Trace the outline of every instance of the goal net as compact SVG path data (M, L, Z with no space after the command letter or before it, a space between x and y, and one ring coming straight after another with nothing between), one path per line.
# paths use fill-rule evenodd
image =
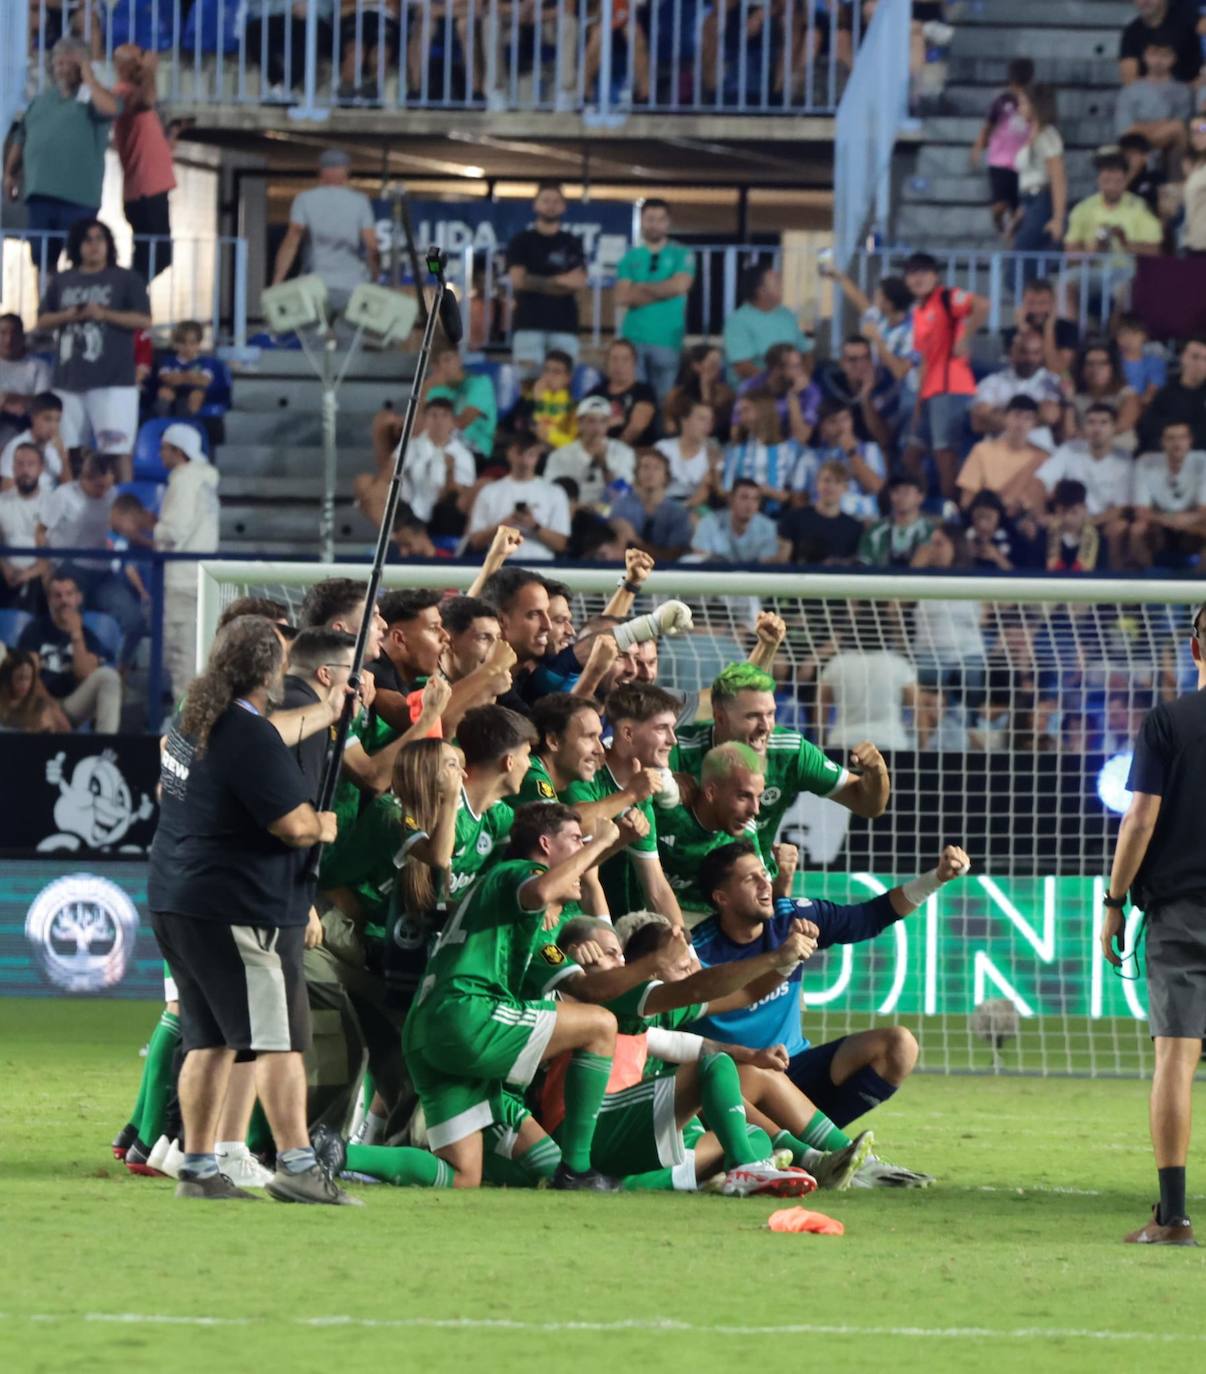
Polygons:
M963 844L973 861L972 875L945 888L871 944L829 950L811 960L805 971L806 1032L816 1044L873 1024L906 1023L922 1042L922 1068L950 1072L1139 1075L1150 1069L1145 980L1133 957L1120 978L1099 956L1101 901L1121 815L1132 740L1145 714L1156 702L1197 687L1187 639L1192 607L1204 594L1193 582L859 574L764 574L670 569L653 574L636 612L672 595L689 602L694 632L660 642L659 681L693 698L723 666L748 655L758 610L776 611L789 627L776 667L779 724L802 732L843 762L853 744L868 738L886 754L893 786L887 812L872 822L810 795L795 802L780 833L802 852L796 894L855 902L932 867L945 843ZM355 574L355 567L214 561L201 566L199 651L207 644L223 605L241 594L267 594L297 609L308 586L326 576ZM575 592L577 623L598 612L615 589L616 571L549 568ZM387 568L384 585L466 588L474 568ZM1133 952L1142 916L1130 913L1127 944Z

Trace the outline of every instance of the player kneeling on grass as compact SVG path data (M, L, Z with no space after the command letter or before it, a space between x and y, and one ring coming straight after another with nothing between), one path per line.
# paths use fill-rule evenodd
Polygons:
M774 900L771 880L753 843L738 841L710 851L702 861L698 882L715 914L693 930L695 950L704 966L755 956L779 946L803 919L819 928L818 949L872 939L897 920L911 913L941 886L966 873L971 865L963 849L947 845L936 868L867 902L845 905L824 901ZM802 1031L801 976L798 970L789 978L787 994L779 992L747 1010L719 1015L711 1011L694 1028L706 1035L760 1049L782 1043L788 1051L787 1077L840 1129L892 1096L914 1068L919 1050L914 1036L904 1027L886 1027L852 1034L819 1046L810 1046ZM853 1186L923 1187L934 1181L931 1176L889 1165L871 1156L856 1174Z
M723 1171L717 1190L729 1195L800 1196L816 1188L816 1180L804 1170L775 1160L770 1137L747 1120L738 1068L726 1046L675 1033L674 1026L702 1015L709 1003L697 1003L658 1012L651 1008L686 1001L692 978L657 987L644 999L647 1016L623 1016L607 1092L602 1104L592 1146L592 1164L606 1173L624 1176L624 1188L695 1191L699 1181ZM569 922L557 941L561 952L591 970L623 968L626 958L614 930L608 922L586 917ZM814 950L814 937L799 930L780 946L766 973L740 990L713 1000L710 1005L723 1010L748 1006ZM566 1058L552 1062L541 1090L541 1123L558 1137L565 1117ZM689 957L684 936L666 926L658 949L664 956L663 971ZM665 1071L649 1077L648 1065L667 1060ZM710 970L695 975L695 984L706 984ZM737 1049L742 1056L756 1061L759 1053ZM697 1118L701 1110L709 1130Z

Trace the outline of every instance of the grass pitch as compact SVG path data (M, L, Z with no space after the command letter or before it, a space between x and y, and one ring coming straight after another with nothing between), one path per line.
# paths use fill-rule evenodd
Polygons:
M72 1370L405 1370L692 1371L835 1369L878 1371L1131 1371L1174 1359L1200 1369L1206 1359L1201 1303L1206 1251L1124 1248L1119 1238L1143 1220L1155 1192L1142 1082L918 1077L873 1119L884 1156L941 1175L930 1191L821 1194L815 1204L846 1223L843 1239L771 1234L763 1227L774 1202L649 1194L591 1197L487 1190L476 1194L364 1188L364 1209L177 1205L169 1182L131 1177L111 1159L108 1143L131 1107L141 1066L137 1054L159 1012L149 1003L0 1000L0 1369L12 1374ZM1206 1172L1190 1172L1190 1192L1206 1225Z

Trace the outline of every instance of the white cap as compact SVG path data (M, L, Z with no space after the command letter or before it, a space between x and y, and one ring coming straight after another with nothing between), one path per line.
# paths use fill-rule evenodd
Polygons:
M576 417L595 416L611 419L612 414L612 404L607 398L600 396L588 396L579 402L576 411Z
M166 427L161 436L161 441L180 450L192 461L206 461L199 431L190 424L177 423Z

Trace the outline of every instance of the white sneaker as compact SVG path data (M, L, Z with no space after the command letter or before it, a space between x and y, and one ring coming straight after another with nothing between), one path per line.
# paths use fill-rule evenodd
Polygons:
M165 1172L164 1163L167 1157L172 1143L166 1135L161 1135L155 1143L146 1160L146 1166L161 1174Z
M880 1159L871 1154L853 1176L850 1186L858 1188L888 1187L903 1188L926 1188L936 1181L935 1176L913 1171Z
M556 92L554 102L554 111L558 113L571 113L576 111L578 103L576 91L562 89Z
M262 1166L248 1150L245 1144L240 1143L218 1151L218 1167L220 1172L227 1176L236 1187L245 1188L263 1188L274 1176L272 1171Z
M925 41L936 47L947 47L952 41L955 34L955 28L940 20L930 20L924 24L922 31Z
M172 1140L161 1167L165 1175L178 1181L185 1159L185 1154L177 1140Z
M824 1190L843 1191L851 1187L856 1175L869 1159L874 1145L873 1132L868 1131L861 1134L848 1146L836 1151L823 1152L818 1160L810 1162L810 1171L816 1179L818 1188Z
M768 1159L728 1170L720 1191L725 1196L744 1196L765 1195L783 1197L798 1197L813 1192L817 1186L816 1180L805 1170L794 1167L783 1169L777 1167L773 1160Z

